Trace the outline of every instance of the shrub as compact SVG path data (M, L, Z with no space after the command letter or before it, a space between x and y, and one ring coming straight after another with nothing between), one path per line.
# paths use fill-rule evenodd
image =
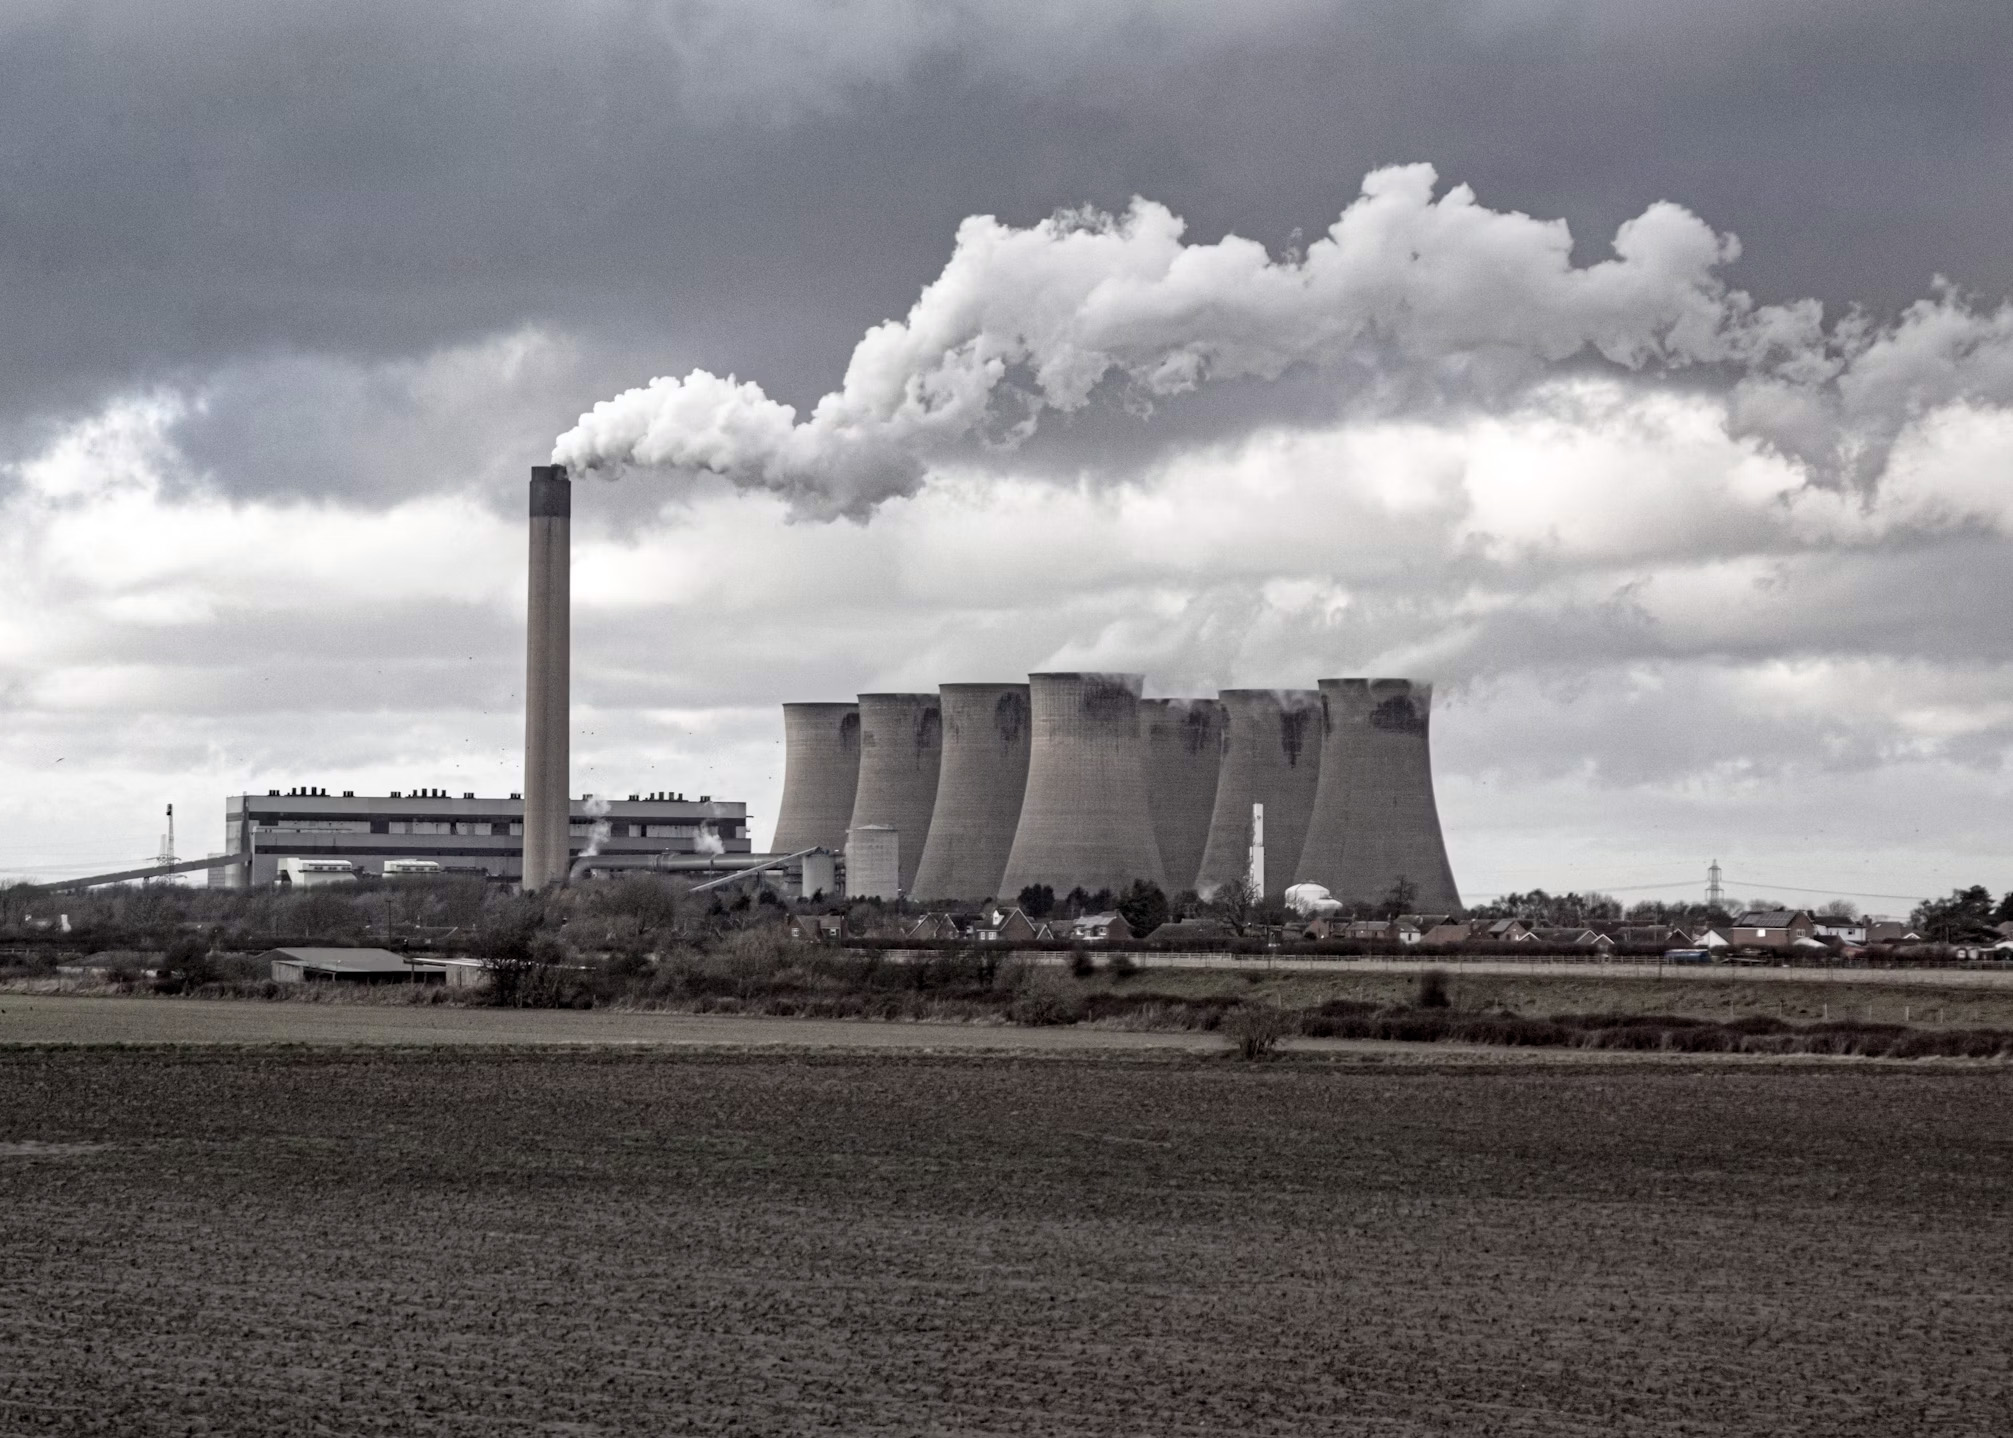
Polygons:
M1112 953L1107 961L1107 970L1115 980L1124 980L1132 977L1139 972L1139 965L1128 953L1121 951Z
M1087 977L1095 972L1095 964L1093 958L1086 948L1078 946L1071 950L1069 965L1070 973L1079 978Z
M1443 970L1433 969L1420 974L1417 986L1416 1006L1423 1009L1444 1009L1450 1007L1447 975Z
M1008 1011L1009 1021L1022 1026L1054 1026L1074 1024L1084 1017L1083 1001L1051 984L1035 983L1027 986L1015 997Z
M1270 1057L1281 1041L1297 1031L1296 1016L1271 1005L1244 1005L1230 1011L1222 1026L1231 1038L1236 1052L1244 1061L1256 1061Z
M218 976L207 941L190 936L178 939L167 951L157 971L153 987L156 992L167 994L183 993L214 981Z

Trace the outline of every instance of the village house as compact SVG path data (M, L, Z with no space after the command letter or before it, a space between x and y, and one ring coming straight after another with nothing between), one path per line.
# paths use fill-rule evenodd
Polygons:
M1731 925L1722 930L1734 948L1755 947L1787 951L1802 939L1815 940L1817 925L1815 919L1807 910L1749 910L1738 916Z
M1529 937L1532 942L1553 950L1588 950L1605 954L1613 949L1615 941L1607 935L1586 927L1563 926L1538 928L1530 931Z
M1120 942L1130 940L1133 936L1132 930L1122 915L1114 911L1083 916L1069 923L1067 938L1074 942Z
M836 943L846 936L845 921L843 915L793 915L789 921L788 932L792 939L805 942Z
M1053 938L1053 932L1048 924L1031 919L1024 911L1017 908L993 911L975 928L973 935L979 942L1000 943L1033 942Z

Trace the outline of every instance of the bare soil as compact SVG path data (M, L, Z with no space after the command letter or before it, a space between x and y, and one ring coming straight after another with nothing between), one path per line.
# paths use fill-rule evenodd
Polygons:
M0 1433L489 1434L2004 1434L2013 1390L2013 1075L2002 1067L1776 1064L1375 1065L1305 1056L1259 1066L1177 1054L1003 1057L425 1049L8 1048L0 1063Z

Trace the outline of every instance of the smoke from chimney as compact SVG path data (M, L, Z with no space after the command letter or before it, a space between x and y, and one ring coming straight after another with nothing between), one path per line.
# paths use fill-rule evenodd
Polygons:
M1031 436L1045 413L1078 411L1106 393L1141 411L1213 381L1275 379L1296 366L1334 375L1340 390L1386 407L1505 396L1559 363L1593 356L1628 370L1666 371L1709 364L1727 390L1729 422L1819 466L1876 478L1894 433L1924 403L2013 400L2013 309L1981 311L1947 288L1884 329L1854 313L1827 329L1817 301L1761 306L1719 277L1740 246L1679 205L1660 201L1616 230L1612 258L1575 266L1566 224L1482 207L1465 185L1438 196L1430 165L1377 169L1322 239L1276 259L1247 238L1185 245L1182 221L1161 205L1136 199L1122 216L1074 210L1022 229L979 215L960 224L953 256L904 318L873 327L856 346L842 384L803 417L753 384L703 370L655 380L597 405L554 444L553 459L584 470L647 466L720 474L742 489L777 493L803 516L865 518L881 501L915 492L934 463L983 446L1008 450Z

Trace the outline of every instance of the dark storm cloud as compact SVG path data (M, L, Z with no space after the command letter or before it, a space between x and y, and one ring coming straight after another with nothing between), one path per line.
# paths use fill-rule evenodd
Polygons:
M2013 190L1993 182L2013 141L2013 16L1996 0L1831 3L1274 5L1229 22L1207 7L1028 7L1010 21L946 6L525 5L333 3L304 9L231 1L72 3L10 6L0 37L0 428L154 383L218 389L191 446L226 488L380 493L391 485L348 454L415 443L397 366L532 326L566 337L580 370L517 408L544 428L602 396L615 369L645 355L742 373L799 405L831 386L864 327L903 310L947 256L956 220L977 211L1024 223L1062 205L1154 196L1188 218L1198 239L1233 229L1275 245L1328 224L1372 165L1427 158L1493 206L1568 217L1585 250L1653 200L1675 198L1746 242L1733 278L1767 299L1806 294L1891 307L1919 294L1934 271L1988 292L2013 291ZM317 460L273 463L258 403L282 415L327 400L343 433Z

